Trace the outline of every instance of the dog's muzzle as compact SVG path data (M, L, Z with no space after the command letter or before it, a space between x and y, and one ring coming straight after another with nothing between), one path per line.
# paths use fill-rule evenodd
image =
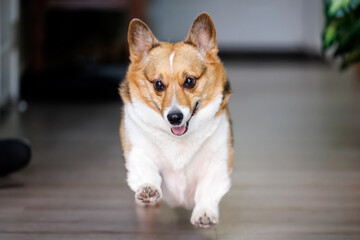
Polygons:
M196 112L199 107L200 103L201 102L197 101L193 111L189 119L185 124L181 125L181 124L183 121L183 114L180 112L179 111L171 112L167 115L167 118L170 124L172 125L171 130L172 133L177 136L181 136L186 133L188 129L189 123L192 117Z

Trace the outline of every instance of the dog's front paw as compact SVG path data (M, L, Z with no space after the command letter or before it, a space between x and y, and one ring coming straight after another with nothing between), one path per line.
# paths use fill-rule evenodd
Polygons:
M143 185L136 191L135 197L137 201L138 204L143 205L153 205L157 203L161 198L161 190L157 188L154 186L147 184Z
M213 212L207 209L199 209L201 210L194 209L194 210L191 217L191 222L194 226L204 228L209 228L214 226L217 225L218 221L218 215Z

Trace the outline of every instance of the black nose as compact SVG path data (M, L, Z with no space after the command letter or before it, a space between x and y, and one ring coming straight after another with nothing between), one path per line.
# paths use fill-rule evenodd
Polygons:
M183 114L180 112L172 112L167 115L168 121L171 123L169 124L176 125L180 125L183 119Z

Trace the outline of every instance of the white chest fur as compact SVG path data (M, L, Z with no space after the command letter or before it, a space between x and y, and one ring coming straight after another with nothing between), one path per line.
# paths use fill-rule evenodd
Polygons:
M218 151L226 154L218 161L226 161L228 130L229 124L225 114L215 117L215 115L219 108L222 95L220 97L198 112L190 121L188 131L185 135L180 137L172 135L168 125L162 116L141 102L136 100L131 104L125 105L125 132L133 148L140 149L144 156L153 162L160 175L162 180L161 184L163 192L164 198L172 206L181 205L189 208L193 206L195 189L198 179L202 175L201 166L215 160ZM128 161L138 161L135 159L128 159ZM137 185L134 183L130 183L128 178L129 185ZM128 167L129 171L133 170Z

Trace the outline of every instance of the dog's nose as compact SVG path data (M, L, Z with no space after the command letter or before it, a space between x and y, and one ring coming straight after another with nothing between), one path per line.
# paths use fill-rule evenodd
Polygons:
M167 115L168 121L171 123L169 124L176 125L180 125L183 119L183 114L180 112L172 112Z

